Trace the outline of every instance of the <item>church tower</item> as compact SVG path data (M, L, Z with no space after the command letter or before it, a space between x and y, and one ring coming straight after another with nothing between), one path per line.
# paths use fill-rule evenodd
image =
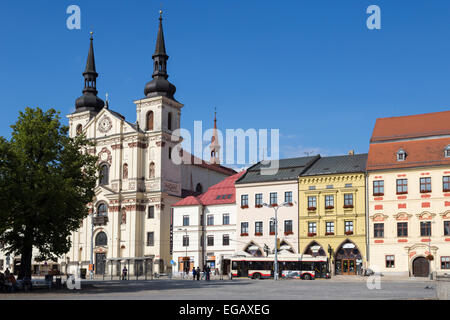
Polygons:
M210 146L211 154L210 163L213 164L220 165L220 150L221 148L218 135L217 128L217 122L216 113L215 111L214 118L214 126L213 133Z
M96 86L96 82L99 74L96 71L93 42L93 32L91 32L90 45L85 70L82 74L84 78L84 84L83 95L76 100L75 105L75 112L68 116L70 125L70 136L72 137L83 132L84 126L97 114L101 111L105 104L97 95L98 93Z
M160 12L159 25L156 42L155 51L152 56L153 62L153 69L152 80L146 84L144 90L145 98L135 101L137 114L137 121L141 130L143 130L148 142L148 147L145 161L148 165L145 171L145 176L146 180L158 179L159 183L150 185L161 186L158 190L176 196L181 196L181 171L180 166L173 163L172 158L175 146L179 143L176 139L172 141L172 133L176 130L180 128L180 120L182 104L175 100L174 95L176 91L176 87L168 81L167 62L169 58L166 52L165 39L164 39L162 10Z

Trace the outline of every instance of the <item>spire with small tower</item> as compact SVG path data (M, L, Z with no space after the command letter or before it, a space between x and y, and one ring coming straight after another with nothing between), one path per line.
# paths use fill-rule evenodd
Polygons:
M157 38L155 52L152 57L154 61L154 67L152 76L153 80L146 84L144 91L146 97L165 96L175 101L174 96L176 91L176 87L168 81L167 66L167 62L169 57L166 52L165 44L162 21L162 10L160 10L159 24L159 28Z
M89 111L100 111L105 105L104 101L97 97L98 92L96 88L96 82L98 75L96 71L94 52L93 43L93 32L90 32L90 46L85 70L83 73L84 80L84 84L83 95L76 100L76 112Z
M211 152L211 156L210 163L220 165L220 151L221 147L219 141L217 127L217 113L215 109L214 116L214 124L213 135L212 135L210 148Z

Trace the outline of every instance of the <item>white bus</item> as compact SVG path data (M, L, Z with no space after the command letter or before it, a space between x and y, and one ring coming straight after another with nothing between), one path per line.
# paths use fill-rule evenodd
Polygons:
M316 278L330 278L330 273L328 269L328 260L326 256L321 256L315 257L308 255L294 255L290 256L278 256L279 276L282 278L290 278L308 280L312 280ZM274 256L269 257L235 257L231 258L231 277L248 277L254 279L272 278L274 274Z

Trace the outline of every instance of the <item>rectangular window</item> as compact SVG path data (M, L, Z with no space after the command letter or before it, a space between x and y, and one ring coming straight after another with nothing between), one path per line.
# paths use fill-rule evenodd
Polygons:
M292 192L285 192L285 200L283 200L287 203L293 203L292 194Z
M214 246L214 237L213 235L209 235L208 237L207 235L207 246Z
M309 186L309 190L316 190L316 186Z
M148 219L153 219L154 217L154 206L149 206L148 209Z
M247 234L248 236L248 222L242 222L241 225L241 234Z
M401 222L397 223L397 236L400 237L407 237L408 235L408 223L406 222Z
M427 221L429 222L420 222L420 233L422 237L431 236L431 222Z
M248 207L248 196L246 193L245 195L241 195L241 207Z
M285 219L284 224L285 233L292 233L293 231L293 221L291 220L286 220Z
M450 176L444 176L443 179L443 192L450 192Z
M316 210L317 206L317 200L316 196L308 196L308 209L311 210Z
M353 233L354 230L353 221L345 221L345 233Z
M450 269L450 257L446 256L448 257L441 257L441 269Z
M277 204L277 193L270 193L270 203L271 205L276 204Z
M223 237L223 246L229 246L230 242L230 239L228 234L224 234Z
M316 222L309 222L308 225L308 233L313 234L315 234L317 231L316 226Z
M223 225L229 225L230 223L230 218L229 214L223 214Z
M257 222L255 222L255 234L262 234L263 232L263 222L259 221Z
M420 178L420 192L422 193L426 193L431 192L431 177L426 177L424 178Z
M183 237L183 247L189 247L189 236L185 235Z
M325 198L325 209L333 209L334 207L334 196L332 195L326 195Z
M189 226L189 215L184 215L183 218L183 226Z
M444 221L444 234L445 236L449 236L450 234L450 221Z
M275 233L275 222L272 220L270 220L269 227L269 233L270 235L274 235Z
M353 194L344 194L344 208L353 208Z
M384 195L384 180L376 180L378 181L373 181L373 196L380 196Z
M374 226L374 238L383 238L384 236L384 223L375 223Z
M263 196L260 192L259 194L255 194L255 206L262 206L263 202Z
M147 232L147 246L154 246L154 232Z
M409 180L405 179L397 179L396 182L396 190L397 194L407 194L408 192L407 181Z
M329 235L334 234L334 222L326 222L326 234Z
M395 266L395 256L391 255L387 255L386 258L386 268L394 268Z
M214 215L208 215L207 218L207 225L209 226L213 226L214 224Z
M345 184L345 188L351 188L352 187L352 183L347 183L349 184Z

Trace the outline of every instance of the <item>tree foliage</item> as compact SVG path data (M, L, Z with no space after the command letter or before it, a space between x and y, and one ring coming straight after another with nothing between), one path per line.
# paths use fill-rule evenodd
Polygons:
M20 112L18 120L12 127L13 131L10 142L0 136L0 240L4 245L4 250L8 253L21 254L21 266L19 278L31 275L32 248L39 250L39 260L54 259L68 252L71 245L69 235L80 227L81 222L88 214L87 204L92 201L96 184L97 158L89 154L86 149L90 144L82 134L72 139L68 135L68 127L61 124L59 112L52 109L45 112L39 108L34 109L26 108L25 112Z

